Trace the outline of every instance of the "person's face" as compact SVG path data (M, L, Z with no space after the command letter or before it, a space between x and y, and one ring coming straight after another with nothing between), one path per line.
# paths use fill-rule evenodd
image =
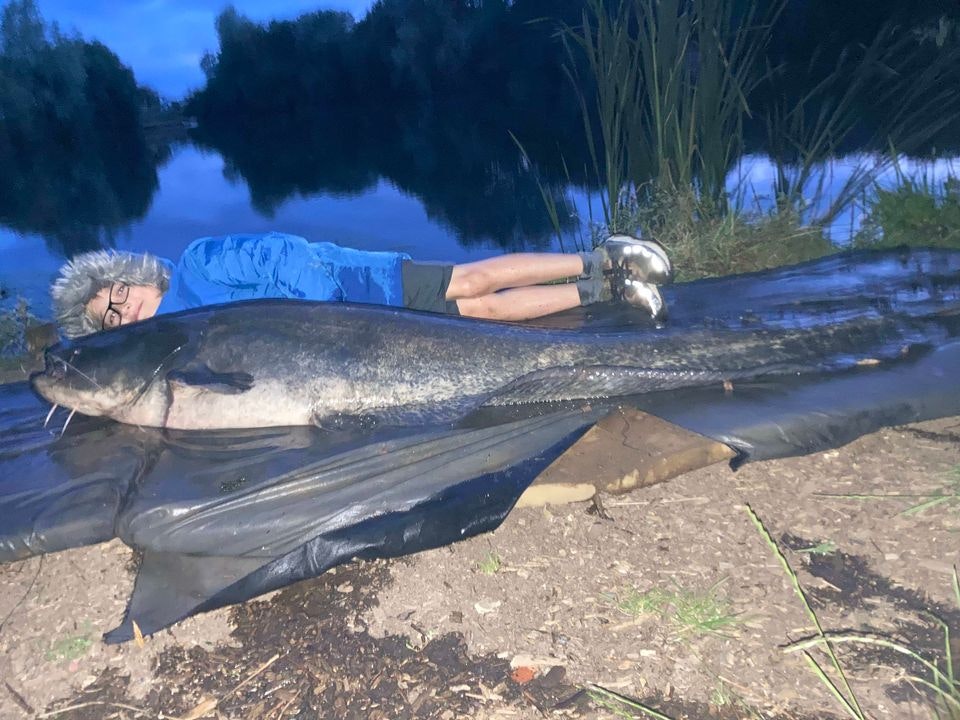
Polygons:
M162 295L157 287L150 285L129 285L117 282L102 289L87 303L87 313L104 329L110 329L152 317L157 311Z

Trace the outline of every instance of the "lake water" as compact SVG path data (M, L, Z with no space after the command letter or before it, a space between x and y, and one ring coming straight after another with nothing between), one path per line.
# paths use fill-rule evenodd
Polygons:
M427 213L422 202L382 180L360 194L349 196L320 195L309 197L297 196L284 201L271 217L256 210L251 204L247 186L242 180L230 181L224 175L224 162L218 154L199 150L193 146L182 146L159 172L159 186L146 216L122 229L114 242L117 249L149 252L175 259L193 238L237 232L262 232L274 230L298 234L312 240L327 240L359 249L404 251L419 259L464 262L503 253L503 249L492 240L474 237L467 243L458 242L458 233L452 227ZM48 287L65 257L49 249L43 237L19 234L0 226L0 285L9 294L0 307L10 308L17 296L27 298L35 315L49 317ZM541 240L535 249L555 249Z
M300 235L312 240L326 240L361 249L403 251L418 259L463 262L485 258L511 250L560 251L559 241L537 223L538 231L524 242L522 230L516 230L507 239L459 227L445 217L443 209L426 210L430 201L400 190L384 178L357 194L294 195L280 202L271 214L257 209L251 202L249 189L244 179L228 179L220 154L188 144L179 146L169 160L158 169L158 186L145 216L118 230L113 242L118 249L148 252L175 259L194 238L237 232L283 231ZM48 288L65 258L40 236L17 233L0 226L0 286L8 294L0 303L0 309L10 309L18 297L26 298L37 317L50 318ZM769 207L773 168L764 157L746 157L730 175L727 184L732 194L742 187L752 206ZM908 174L924 175L938 183L949 174L957 175L957 159L920 163L904 160L901 169ZM597 194L574 188L566 192L581 218L602 217ZM835 161L826 170L829 187L839 188L856 166L871 159L853 156ZM855 214L846 213L831 225L832 238L841 245L850 238L860 220ZM515 207L505 208L501 198L485 200L483 193L475 192L473 215L517 212ZM564 243L569 250L589 228L569 228ZM518 204L527 205L543 204L535 195ZM892 182L896 173L891 168L883 177L884 182ZM529 211L546 216L542 207Z

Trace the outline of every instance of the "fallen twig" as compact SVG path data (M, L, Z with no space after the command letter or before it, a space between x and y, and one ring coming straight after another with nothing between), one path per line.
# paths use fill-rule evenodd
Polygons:
M104 701L87 701L39 714L36 716L37 720L55 717L71 711L89 707L94 707L99 706L131 711L139 715L146 715L155 717L159 720L179 720L175 716L171 716L160 713L155 713L152 711L120 703Z
M218 698L208 699L201 702L192 709L189 713L178 720L197 720L217 708L219 704L237 692L244 686L264 671L280 658L280 653L276 653L268 660L262 664L242 681L232 689Z

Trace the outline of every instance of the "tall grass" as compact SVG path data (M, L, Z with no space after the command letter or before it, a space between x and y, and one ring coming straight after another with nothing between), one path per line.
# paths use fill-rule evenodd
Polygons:
M668 189L652 182L639 187L635 200L625 203L623 214L630 218L629 225L642 236L655 239L669 249L678 280L685 280L758 270L810 260L833 252L835 248L820 227L804 224L799 214L784 208L773 212L718 210L716 206L700 197L692 188Z
M565 189L558 189L541 178L521 141L512 132L508 130L509 135L519 150L524 165L532 171L548 217L557 239L561 252L580 251L586 251L596 244L585 239L582 219L578 217L578 209L576 203L568 194ZM569 218L574 218L578 220L572 242L572 249L568 250L564 238L563 227L565 222L561 217L561 212L567 213ZM565 159L561 156L567 188L573 184L570 172ZM588 219L593 226L588 198L587 209Z
M671 189L694 187L700 195L722 206L725 202L725 177L743 148L743 123L750 110L746 99L763 78L760 59L773 23L782 10L786 0L769 3L762 16L753 2L742 13L736 10L744 5L733 0L619 0L612 4L603 0L587 0L580 27L563 29L570 52L579 47L586 60L590 83L577 76L575 56L567 69L579 97L594 170L606 192L605 218L611 232L625 231L622 196L644 179L655 178L661 186ZM583 90L595 86L592 102Z

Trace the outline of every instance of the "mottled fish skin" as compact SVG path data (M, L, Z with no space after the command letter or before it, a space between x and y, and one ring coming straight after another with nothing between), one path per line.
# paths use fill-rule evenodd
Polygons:
M855 363L858 352L873 352L909 341L913 329L883 318L859 319L855 325L794 329L688 329L678 332L650 328L623 333L550 330L364 305L276 300L263 300L210 307L169 315L57 345L48 351L46 369L32 378L35 389L47 400L93 415L106 415L123 422L156 427L207 429L315 424L332 427L365 422L421 423L425 407L434 409L441 418L455 417L483 404L502 404L617 396L769 374L793 373Z

